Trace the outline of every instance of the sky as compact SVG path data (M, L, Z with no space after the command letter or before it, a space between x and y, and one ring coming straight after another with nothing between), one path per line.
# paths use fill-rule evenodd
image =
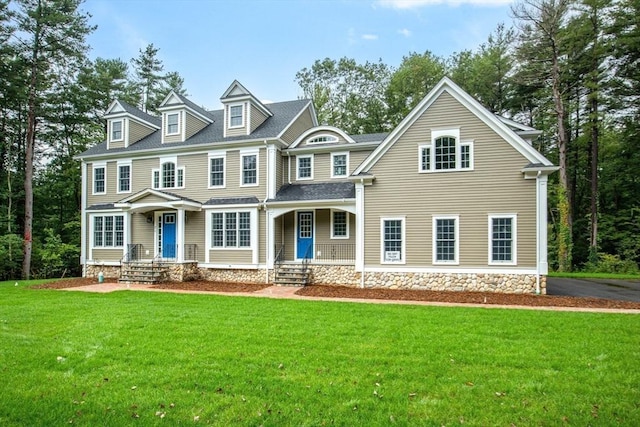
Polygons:
M510 27L511 19L509 13L513 0L156 0L86 0L81 8L91 15L90 22L98 27L88 38L91 58L119 58L127 62L152 42L157 49L165 71L177 71L184 79L188 97L197 104L213 110L220 107L220 97L233 81L237 80L264 103L292 100L304 96L295 79L296 73L304 68L310 68L316 60L327 58L338 60L343 57L353 58L360 63L381 61L390 66L398 68L403 58L412 52L423 53L428 50L444 58L466 49L475 50L501 22Z

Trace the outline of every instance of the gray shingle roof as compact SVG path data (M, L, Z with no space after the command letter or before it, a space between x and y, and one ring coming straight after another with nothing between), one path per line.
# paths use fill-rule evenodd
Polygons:
M351 135L350 136L356 143L367 142L380 142L385 139L388 135L388 133L375 133L373 134Z
M95 204L88 207L87 206L87 210L95 210L112 209L114 208L114 204L112 203L105 203L101 204Z
M136 117L153 124L161 128L161 120L159 117L148 114L137 108L121 100L118 100L118 103L124 108L126 112Z
M223 205L246 204L255 204L259 203L259 199L253 195L248 197L243 197L221 198L211 198L202 205Z
M212 113L199 106L184 96L179 94L175 95L181 100L183 104L189 107L195 111L203 115L212 119L213 119ZM174 104L168 104L171 105L176 105Z
M179 147L207 144L214 149L217 143L222 143L250 139L272 139L277 137L308 104L309 100L296 100L269 104L269 109L274 115L268 118L249 136L223 137L223 110L217 110L207 113L215 121L184 142L161 144L161 131L157 130L148 136L126 148L119 148L107 150L106 142L99 143L78 156L79 158L98 155L124 153L122 152L133 153L137 151Z
M354 183L348 182L337 182L335 183L292 184L284 185L277 193L275 198L268 201L301 201L322 200L345 199L355 199L355 187Z

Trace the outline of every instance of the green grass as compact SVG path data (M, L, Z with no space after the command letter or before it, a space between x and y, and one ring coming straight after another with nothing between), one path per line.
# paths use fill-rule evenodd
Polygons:
M549 272L548 277L571 278L580 278L587 279L591 278L596 279L607 279L630 280L640 280L640 274L630 274L608 273L579 272Z
M6 282L0 284L0 425L126 425L195 424L264 426L447 425L640 425L640 315L634 315L318 302L239 297L122 291L109 294L36 290Z

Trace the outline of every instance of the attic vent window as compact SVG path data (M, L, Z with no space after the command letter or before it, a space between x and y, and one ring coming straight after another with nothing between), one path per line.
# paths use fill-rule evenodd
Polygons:
M318 135L320 136L313 137L308 139L307 142L309 144L313 144L332 143L336 143L339 141L337 137L332 135Z
M234 105L236 106L231 106L229 109L230 123L230 127L242 127L243 125L243 106L241 105Z

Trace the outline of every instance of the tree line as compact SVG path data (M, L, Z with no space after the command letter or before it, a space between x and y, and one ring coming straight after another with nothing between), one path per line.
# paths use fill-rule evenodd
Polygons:
M389 132L445 74L493 112L544 131L535 143L537 148L562 168L552 178L549 211L550 258L553 269L568 271L574 269L622 271L637 271L640 260L640 202L636 199L640 193L640 154L636 149L640 142L640 0L522 0L512 6L512 25L501 25L476 49L457 52L444 59L428 51L408 53L397 68L379 61L361 63L349 58L319 60L296 73L295 80L314 103L320 122L340 127L350 133ZM171 89L185 96L184 81L178 72L166 72L153 43L129 60L88 57L87 37L95 28L81 8L82 0L0 0L0 280L18 277L45 277L79 274L81 181L80 164L73 157L105 138L105 124L100 118L112 100L118 98L151 113Z

